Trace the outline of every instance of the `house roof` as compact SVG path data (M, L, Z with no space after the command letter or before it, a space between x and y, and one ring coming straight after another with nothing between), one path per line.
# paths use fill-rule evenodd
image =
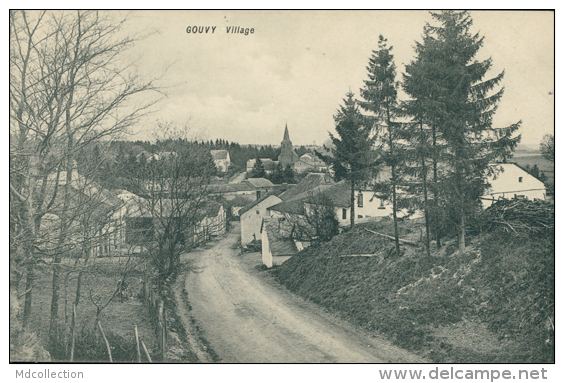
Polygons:
M322 191L319 195L327 198L331 203L337 207L350 207L350 185L346 181L342 181L338 183L329 187ZM315 203L315 199L310 197L306 202Z
M128 217L140 217L149 218L153 217L153 212L156 212L161 217L173 216L177 216L180 214L191 216L194 209L198 209L194 217L196 220L200 220L206 217L213 217L217 216L222 206L221 204L215 201L208 201L201 203L196 206L189 202L184 202L178 199L163 199L156 201L155 206L151 206L151 202L141 197L137 197L129 200L126 203L128 210Z
M224 198L224 203L229 206L236 207L245 207L257 201L255 201L251 202L248 197L237 195L232 199L228 200Z
M297 185L287 190L279 196L283 201L287 201L293 199L302 197L307 193L311 191L320 186L327 186L334 185L335 181L328 175L321 173L309 173L305 178L300 181Z
M263 219L261 231L266 231L271 252L273 256L284 256L293 255L298 252L298 250L294 242L291 238L292 227L285 219L272 218L268 219Z
M207 186L207 190L211 193L221 194L222 193L231 193L239 191L252 191L257 190L252 185L248 184L211 184Z
M268 198L272 196L274 196L279 199L278 197L271 193L267 193L266 195L250 204L248 204L243 208L239 211L239 215L241 215L245 213L253 208Z
M224 160L228 158L229 154L227 150L210 150L210 152L214 160Z
M258 188L261 187L271 187L274 185L270 180L263 178L249 178L242 182L247 182L251 184L253 186Z
M272 206L268 209L284 213L288 213L292 214L301 215L305 214L303 203L307 197L303 197L305 198L300 198L282 202Z

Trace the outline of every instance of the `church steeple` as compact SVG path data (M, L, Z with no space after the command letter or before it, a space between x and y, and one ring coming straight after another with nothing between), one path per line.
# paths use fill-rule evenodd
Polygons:
M285 130L284 134L283 141L284 142L288 141L291 142L289 137L289 133L287 125L287 124L286 122Z
M284 167L288 165L292 165L299 158L293 148L293 146L289 136L289 133L287 123L286 124L283 139L281 143L281 152L278 158L280 164Z

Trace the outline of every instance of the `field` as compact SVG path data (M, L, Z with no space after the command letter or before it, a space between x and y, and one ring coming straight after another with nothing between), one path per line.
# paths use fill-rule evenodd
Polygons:
M88 273L83 274L79 304L77 310L77 337L74 361L108 362L106 347L95 324L96 307L91 298L100 306L105 305L111 297L120 278L121 263L111 258L97 259L96 264L88 268ZM117 296L102 311L100 322L111 346L114 361L123 362L137 360L136 342L134 332L134 325L137 325L139 334L150 351L156 347L155 335L147 310L137 296L141 288L140 273L139 268L134 268L126 279L128 284L128 296L122 300ZM32 301L32 313L30 329L38 335L45 348L51 352L52 361L67 361L70 354L68 338L72 313L72 304L76 298L77 272L68 274L68 283L64 279L67 273L63 273L59 303L59 312L60 340L58 349L50 349L48 343L49 322L52 293L51 285L52 271L45 265L38 267ZM23 292L23 283L20 289Z

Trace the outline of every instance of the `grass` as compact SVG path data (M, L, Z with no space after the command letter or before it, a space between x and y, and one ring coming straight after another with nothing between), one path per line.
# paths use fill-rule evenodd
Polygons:
M554 331L549 327L554 314L554 243L551 237L517 237L513 234L497 231L475 236L466 252L456 252L455 240L447 241L440 251L433 251L431 258L427 257L423 247L404 246L404 254L398 258L393 251L393 241L367 232L364 227L383 233L390 233L392 226L390 219L366 225L358 225L353 230L340 235L327 244L316 248L307 248L290 259L272 273L290 290L314 302L339 313L342 317L371 331L384 334L397 345L414 351L436 362L554 362ZM421 222L406 221L401 224L401 237L415 240L420 236ZM371 254L371 256L346 256L352 254Z
M79 305L77 309L77 346L75 361L108 362L105 346L94 323L96 308L90 298L90 292L95 299L101 298L99 304L104 304L114 292L120 276L116 268L116 262L103 258L83 276ZM134 269L128 278L129 298L121 302L117 296L102 312L100 321L113 349L114 361L129 361L132 355L131 345L135 345L134 325L137 325L139 334L149 350L156 348L156 340L147 310L136 296L141 287L140 271ZM65 305L65 295L64 280L61 281L59 305L59 330L61 342L59 349L50 349L48 342L49 323L52 292L51 284L52 272L47 265L38 266L32 300L32 314L30 322L30 330L36 334L45 348L50 351L53 361L68 361L69 348L64 339L69 330L72 312L72 304L76 296L77 272L69 275L66 295L67 301ZM133 349L133 361L137 360L136 349ZM83 353L79 348L83 345Z

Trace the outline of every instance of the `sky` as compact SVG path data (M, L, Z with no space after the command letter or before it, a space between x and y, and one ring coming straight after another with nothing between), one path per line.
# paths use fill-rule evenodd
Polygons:
M319 144L328 139L328 131L334 132L333 117L349 89L357 95L367 77L366 66L373 50L377 48L378 37L381 33L392 47L399 79L406 66L414 56L414 41L420 41L425 22L433 22L428 11L235 11L135 11L128 13L129 23L126 32L146 34L123 59L134 60L137 69L144 77L156 76L164 92L153 113L133 128L131 139L149 139L158 121L190 125L191 131L200 138L213 140L220 138L245 144L280 144L286 123L294 145ZM492 77L505 69L503 84L505 92L494 120L494 127L504 127L521 120L522 145L537 148L544 135L554 131L554 13L540 11L470 11L474 22L471 32L485 36L484 45L476 59L493 58L493 65L488 77ZM227 33L225 28L238 26L255 30L247 35ZM210 27L207 33L187 33L187 27Z

